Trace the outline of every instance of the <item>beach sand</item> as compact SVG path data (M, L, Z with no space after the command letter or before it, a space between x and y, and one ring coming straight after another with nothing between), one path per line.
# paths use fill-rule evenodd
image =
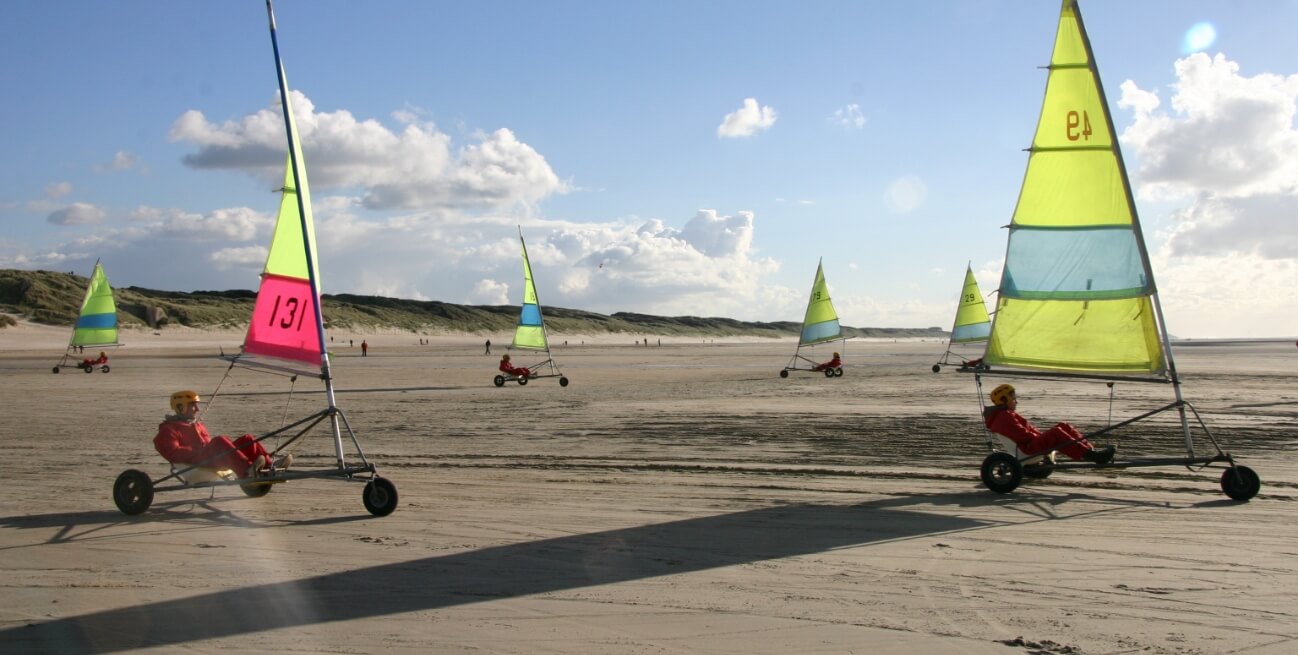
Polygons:
M0 434L6 489L0 500L0 652L12 653L273 651L299 653L1298 653L1298 464L1298 351L1292 343L1192 344L1175 349L1186 392L1227 450L1261 474L1263 489L1250 503L1234 503L1220 492L1220 469L1157 468L1063 471L1002 496L983 488L977 471L986 451L974 379L951 369L930 373L944 342L850 341L843 378L778 373L795 349L791 341L662 338L662 346L631 345L636 336L554 336L554 356L572 385L546 379L496 388L491 382L506 335L423 338L413 334L334 334L336 398L369 458L401 495L395 513L376 519L363 508L361 483L296 479L250 499L237 486L159 493L146 513L126 517L111 501L112 481L127 468L161 477L168 469L150 443L173 389L220 390L205 419L213 433L264 433L318 410L325 402L320 381L228 369L215 352L237 350L242 334L193 330L125 333L109 373L52 372L68 330L25 325L0 330ZM1023 413L1043 425L1067 419L1090 431L1171 401L1171 385L1127 383L1082 383L1016 379ZM1186 452L1174 412L1120 433L1114 441L1124 455L1178 456ZM315 432L291 447L299 471L332 464L332 438ZM1198 432L1198 453L1212 453L1211 443Z

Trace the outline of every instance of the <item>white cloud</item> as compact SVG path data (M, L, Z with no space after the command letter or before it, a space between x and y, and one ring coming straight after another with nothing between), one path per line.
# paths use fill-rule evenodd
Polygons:
M268 248L264 246L246 246L240 247L223 248L211 254L208 259L219 269L224 270L238 267L243 268L264 266L268 253Z
M69 195L72 191L72 184L67 181L61 181L46 186L44 190L46 197L53 199L57 199Z
M469 304L488 305L506 305L510 304L508 284L489 279L481 279L474 287L470 295L464 301Z
M829 121L838 126L848 129L862 129L866 122L866 118L861 111L859 104L853 103L834 111L829 118Z
M103 209L87 203L74 203L66 207L55 211L47 215L47 222L57 225L84 225L101 223L106 215Z
M219 240L250 241L263 234L269 236L273 218L245 207L219 209L206 214L198 214L176 210L140 208L135 211L136 216L152 216L156 223L154 230L159 236L190 241L215 241Z
M890 208L899 213L905 213L915 210L925 202L927 191L926 186L921 179L915 176L905 176L895 180L889 185L885 198Z
M741 108L725 116L721 124L717 129L718 136L722 138L729 138L748 137L772 127L777 119L777 111L769 106L760 106L755 98L746 98Z
M1163 111L1157 95L1140 89L1132 81L1124 82L1120 106L1133 110L1133 123L1121 137L1140 163L1137 172L1142 200L1190 200L1190 205L1171 212L1172 226L1164 231L1169 256L1247 254L1270 258L1298 258L1298 222L1292 218L1298 211L1298 133L1293 124L1298 101L1298 75L1282 76L1264 73L1249 78L1239 74L1239 65L1219 54L1212 58L1199 52L1175 62L1177 76L1170 111Z
M125 151L117 151L112 160L107 164L94 166L95 170L102 172L120 172L138 168L144 173L144 167L140 164L139 159L136 155Z
M483 210L533 204L553 194L568 192L568 187L533 148L518 140L508 128L474 135L477 141L452 152L451 138L429 123L418 123L418 112L406 108L394 114L405 127L397 134L373 119L357 120L349 111L317 112L313 103L300 92L292 91L292 101L312 187L319 189L363 189L365 206L375 209L407 209L442 208ZM285 156L283 121L276 101L271 106L236 121L212 124L197 110L188 110L176 120L171 129L171 139L197 144L199 150L183 158L186 164L195 168L243 170L274 183L282 179Z

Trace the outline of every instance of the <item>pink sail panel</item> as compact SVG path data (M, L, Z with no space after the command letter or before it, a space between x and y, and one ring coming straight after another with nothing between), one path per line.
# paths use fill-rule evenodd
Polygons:
M317 329L317 311L313 290L308 280L263 273L262 279L244 346L245 353L303 362L318 366L321 362L321 346Z

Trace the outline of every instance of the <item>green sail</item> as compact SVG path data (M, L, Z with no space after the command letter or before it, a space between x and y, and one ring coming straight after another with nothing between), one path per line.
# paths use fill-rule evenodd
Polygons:
M118 325L115 302L112 289L101 264L97 260L90 280L69 345L73 347L80 347L118 345Z
M1076 0L1064 0L1039 122L1032 145L1024 181L1012 221L995 317L985 360L988 365L1078 373L1114 373L1167 375L1167 364L1156 314L1155 286L1128 179L1098 73Z
M832 303L823 272L823 265L819 262L812 288L800 336L800 345L808 345L840 339L842 335L838 317Z
M542 315L538 301L525 243L520 232L520 243L522 247L522 259L524 275L524 296L519 320L516 326L512 347L533 350L548 350L548 343Z
M959 305L953 326L950 343L966 343L984 341L988 339L990 328L990 319L985 306L984 299L970 266L967 269Z

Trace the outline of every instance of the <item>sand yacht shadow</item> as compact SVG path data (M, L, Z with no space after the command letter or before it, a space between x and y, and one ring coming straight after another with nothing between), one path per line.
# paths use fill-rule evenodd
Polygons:
M287 627L384 616L677 574L1000 525L973 519L876 507L866 503L854 506L788 505L508 545L380 565L286 582L215 592L174 601L148 603L0 630L0 640L9 652L105 652L194 642Z

